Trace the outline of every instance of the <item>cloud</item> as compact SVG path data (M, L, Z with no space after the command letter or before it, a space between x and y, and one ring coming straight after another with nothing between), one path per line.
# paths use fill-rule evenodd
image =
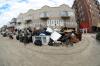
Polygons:
M1 14L10 10L10 5L9 4L5 4L1 6L0 7L0 14Z
M0 0L0 3L6 2L10 0Z
M45 5L53 6L57 6L65 3L66 4L70 5L71 6L73 2L73 0L0 0L0 18L2 18L0 21L0 27L3 25L8 23L13 17L17 17L20 13L24 13L28 11L30 9L38 9Z
M0 7L0 9L5 9L9 7L11 5L7 4L4 4L4 5Z
M21 3L24 2L28 3L28 0L19 0L17 1Z

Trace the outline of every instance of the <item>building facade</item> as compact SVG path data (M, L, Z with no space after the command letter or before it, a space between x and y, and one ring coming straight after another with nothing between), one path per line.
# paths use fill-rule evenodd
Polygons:
M7 27L8 31L13 32L14 32L16 28L16 24L17 20L16 18L12 18L11 20L7 25Z
M29 27L29 26L34 28L35 27L39 28L40 27L48 27L46 26L53 28L58 28L58 29L62 27L73 28L77 29L75 28L77 28L77 23L76 22L74 10L72 9L67 5L63 4L64 5L61 5L57 7L43 6L41 9L33 10L32 9L27 12L28 13L20 14L17 18L17 23L20 23L17 25L21 26L19 28Z
M71 7L75 9L76 20L79 25L79 28L83 28L81 29L86 28L87 28L89 32L94 31L96 31L98 26L99 28L100 26L99 27L100 23L100 10L99 6L100 6L99 2L96 0L75 0L73 6Z

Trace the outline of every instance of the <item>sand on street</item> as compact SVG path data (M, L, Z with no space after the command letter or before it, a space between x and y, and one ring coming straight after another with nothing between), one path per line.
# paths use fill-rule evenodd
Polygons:
M26 46L24 46L24 44L14 39L15 40L11 40L7 38L5 38L1 36L0 37L0 66L100 66L100 42L96 41L94 35L92 34L86 34L83 39L82 42L77 43L79 44L74 45L74 47L68 46L70 47L51 47L47 46L39 47L35 46L32 44L30 44Z

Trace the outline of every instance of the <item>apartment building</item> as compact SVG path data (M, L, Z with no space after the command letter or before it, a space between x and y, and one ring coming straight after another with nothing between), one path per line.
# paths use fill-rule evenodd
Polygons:
M62 4L62 5L55 7L51 7L46 5L39 9L35 10L31 9L26 13L20 14L17 18L17 23L19 23L18 26L19 24L19 28L31 27L35 28L33 27L39 28L44 27L48 27L46 26L53 28L58 28L58 29L62 27L73 28L77 29L77 23L76 22L74 10L67 5L66 4Z
M76 9L75 10L76 20L79 26L79 28L84 29L84 28L88 29L89 32L96 31L98 27L99 29L100 25L100 7L99 9L100 4L99 4L98 0L75 0L72 8Z

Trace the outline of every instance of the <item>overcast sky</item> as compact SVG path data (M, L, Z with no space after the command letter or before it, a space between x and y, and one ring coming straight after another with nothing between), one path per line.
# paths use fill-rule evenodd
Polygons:
M73 3L74 0L0 0L0 27L3 25L8 23L13 17L17 17L20 13L24 13L28 11L30 9L38 9L45 5L53 6L57 6L62 4L66 4L70 6L71 7Z

